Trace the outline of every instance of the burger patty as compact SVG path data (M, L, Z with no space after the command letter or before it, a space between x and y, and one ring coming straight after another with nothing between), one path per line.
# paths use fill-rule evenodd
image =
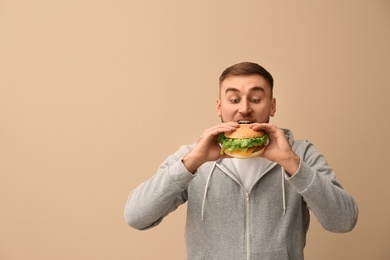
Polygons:
M256 146L254 150L253 149L253 153L261 150L266 146L264 145L259 145L261 146Z

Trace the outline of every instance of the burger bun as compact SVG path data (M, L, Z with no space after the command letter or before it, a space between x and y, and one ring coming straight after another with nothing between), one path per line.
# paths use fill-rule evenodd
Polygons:
M260 131L255 131L249 127L249 124L240 124L240 127L236 129L236 130L232 132L228 132L224 133L227 138L254 138L265 135L264 134L264 132Z

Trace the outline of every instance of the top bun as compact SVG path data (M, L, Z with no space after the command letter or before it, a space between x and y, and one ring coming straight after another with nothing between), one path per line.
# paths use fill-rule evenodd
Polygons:
M249 126L249 124L240 124L240 127L238 128L234 131L225 133L225 136L228 138L236 138L234 139L241 138L253 138L261 136L265 135L264 134L264 132L260 131L256 131L252 130Z

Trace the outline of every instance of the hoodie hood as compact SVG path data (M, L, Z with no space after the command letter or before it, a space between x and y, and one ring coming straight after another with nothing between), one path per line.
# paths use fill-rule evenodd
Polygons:
M294 142L294 138L292 132L288 129L283 129L282 127L283 132L284 131L286 139L287 139L290 145L291 146L292 146Z

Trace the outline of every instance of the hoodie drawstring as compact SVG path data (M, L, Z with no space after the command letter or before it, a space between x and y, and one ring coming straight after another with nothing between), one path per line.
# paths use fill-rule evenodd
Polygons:
M205 203L207 195L208 188L212 173L213 173L216 166L216 163L214 163L213 166L210 171L208 176L205 188L202 204L201 213L201 219L203 222L204 213Z
M283 207L283 213L285 216L286 210L286 203L285 186L285 172L283 167L281 167L282 184L282 191Z

